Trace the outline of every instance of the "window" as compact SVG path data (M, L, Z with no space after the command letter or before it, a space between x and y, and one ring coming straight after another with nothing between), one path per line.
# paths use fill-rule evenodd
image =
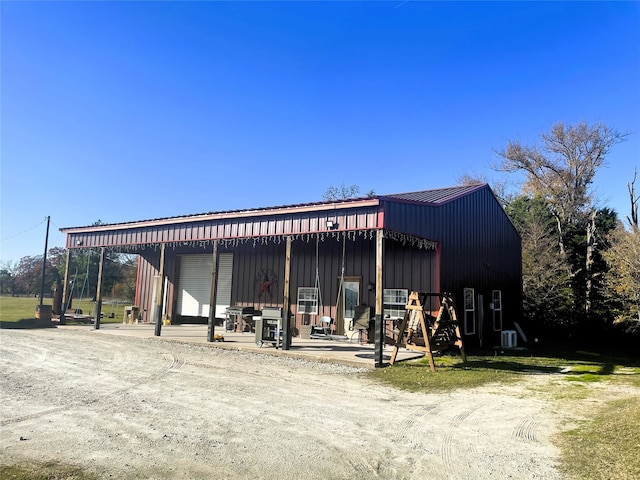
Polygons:
M493 327L494 331L502 331L502 294L501 290L492 290L492 300L493 322Z
M467 335L471 335L475 334L475 294L473 288L464 288L464 333Z
M298 287L297 312L301 314L318 314L318 288L312 287Z
M383 289L383 296L384 310L383 312L384 318L389 318L393 319L404 318L407 304L408 302L408 289Z

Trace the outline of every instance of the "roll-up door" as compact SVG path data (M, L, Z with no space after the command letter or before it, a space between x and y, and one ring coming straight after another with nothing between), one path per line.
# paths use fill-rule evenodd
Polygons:
M231 304L232 273L233 269L233 253L220 253L218 260L217 297L215 313L215 318L225 318L226 310Z
M199 254L195 255L181 255L177 313L182 316L203 317L208 317L210 308L211 279L213 260L211 254ZM223 319L226 307L230 306L233 262L233 253L221 253L219 259L217 286L216 317Z

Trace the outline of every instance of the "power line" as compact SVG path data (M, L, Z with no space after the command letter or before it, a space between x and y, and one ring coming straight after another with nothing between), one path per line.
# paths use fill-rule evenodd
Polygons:
M47 220L46 216L43 221L21 232L0 239L0 241L4 241L17 237L26 233L32 230L33 230L43 224L47 221Z

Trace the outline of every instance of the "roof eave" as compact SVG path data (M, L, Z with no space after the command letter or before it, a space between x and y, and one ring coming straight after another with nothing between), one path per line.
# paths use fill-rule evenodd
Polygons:
M381 203L378 197L364 198L314 204L294 205L251 210L218 212L145 220L130 222L74 227L64 227L59 229L63 233L68 234L92 231L119 230L123 229L196 222L218 220L225 220L233 218L244 218L279 215L338 210L363 207L377 206Z

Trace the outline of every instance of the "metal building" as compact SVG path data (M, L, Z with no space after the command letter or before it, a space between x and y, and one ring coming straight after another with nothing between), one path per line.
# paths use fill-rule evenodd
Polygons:
M139 255L135 304L140 308L142 321L153 323L166 318L173 322L223 322L228 307L247 307L255 310L275 306L289 313L293 335L304 335L324 317L332 317L334 334L351 336L355 333L354 316L355 306L370 305L371 316L383 324L388 340L393 337L394 320L402 317L409 291L448 292L453 296L466 340L473 344L491 344L499 341L500 332L519 320L521 313L521 252L520 237L488 185L480 184L415 192L335 201L211 213L93 226L64 228L67 249L106 249Z

